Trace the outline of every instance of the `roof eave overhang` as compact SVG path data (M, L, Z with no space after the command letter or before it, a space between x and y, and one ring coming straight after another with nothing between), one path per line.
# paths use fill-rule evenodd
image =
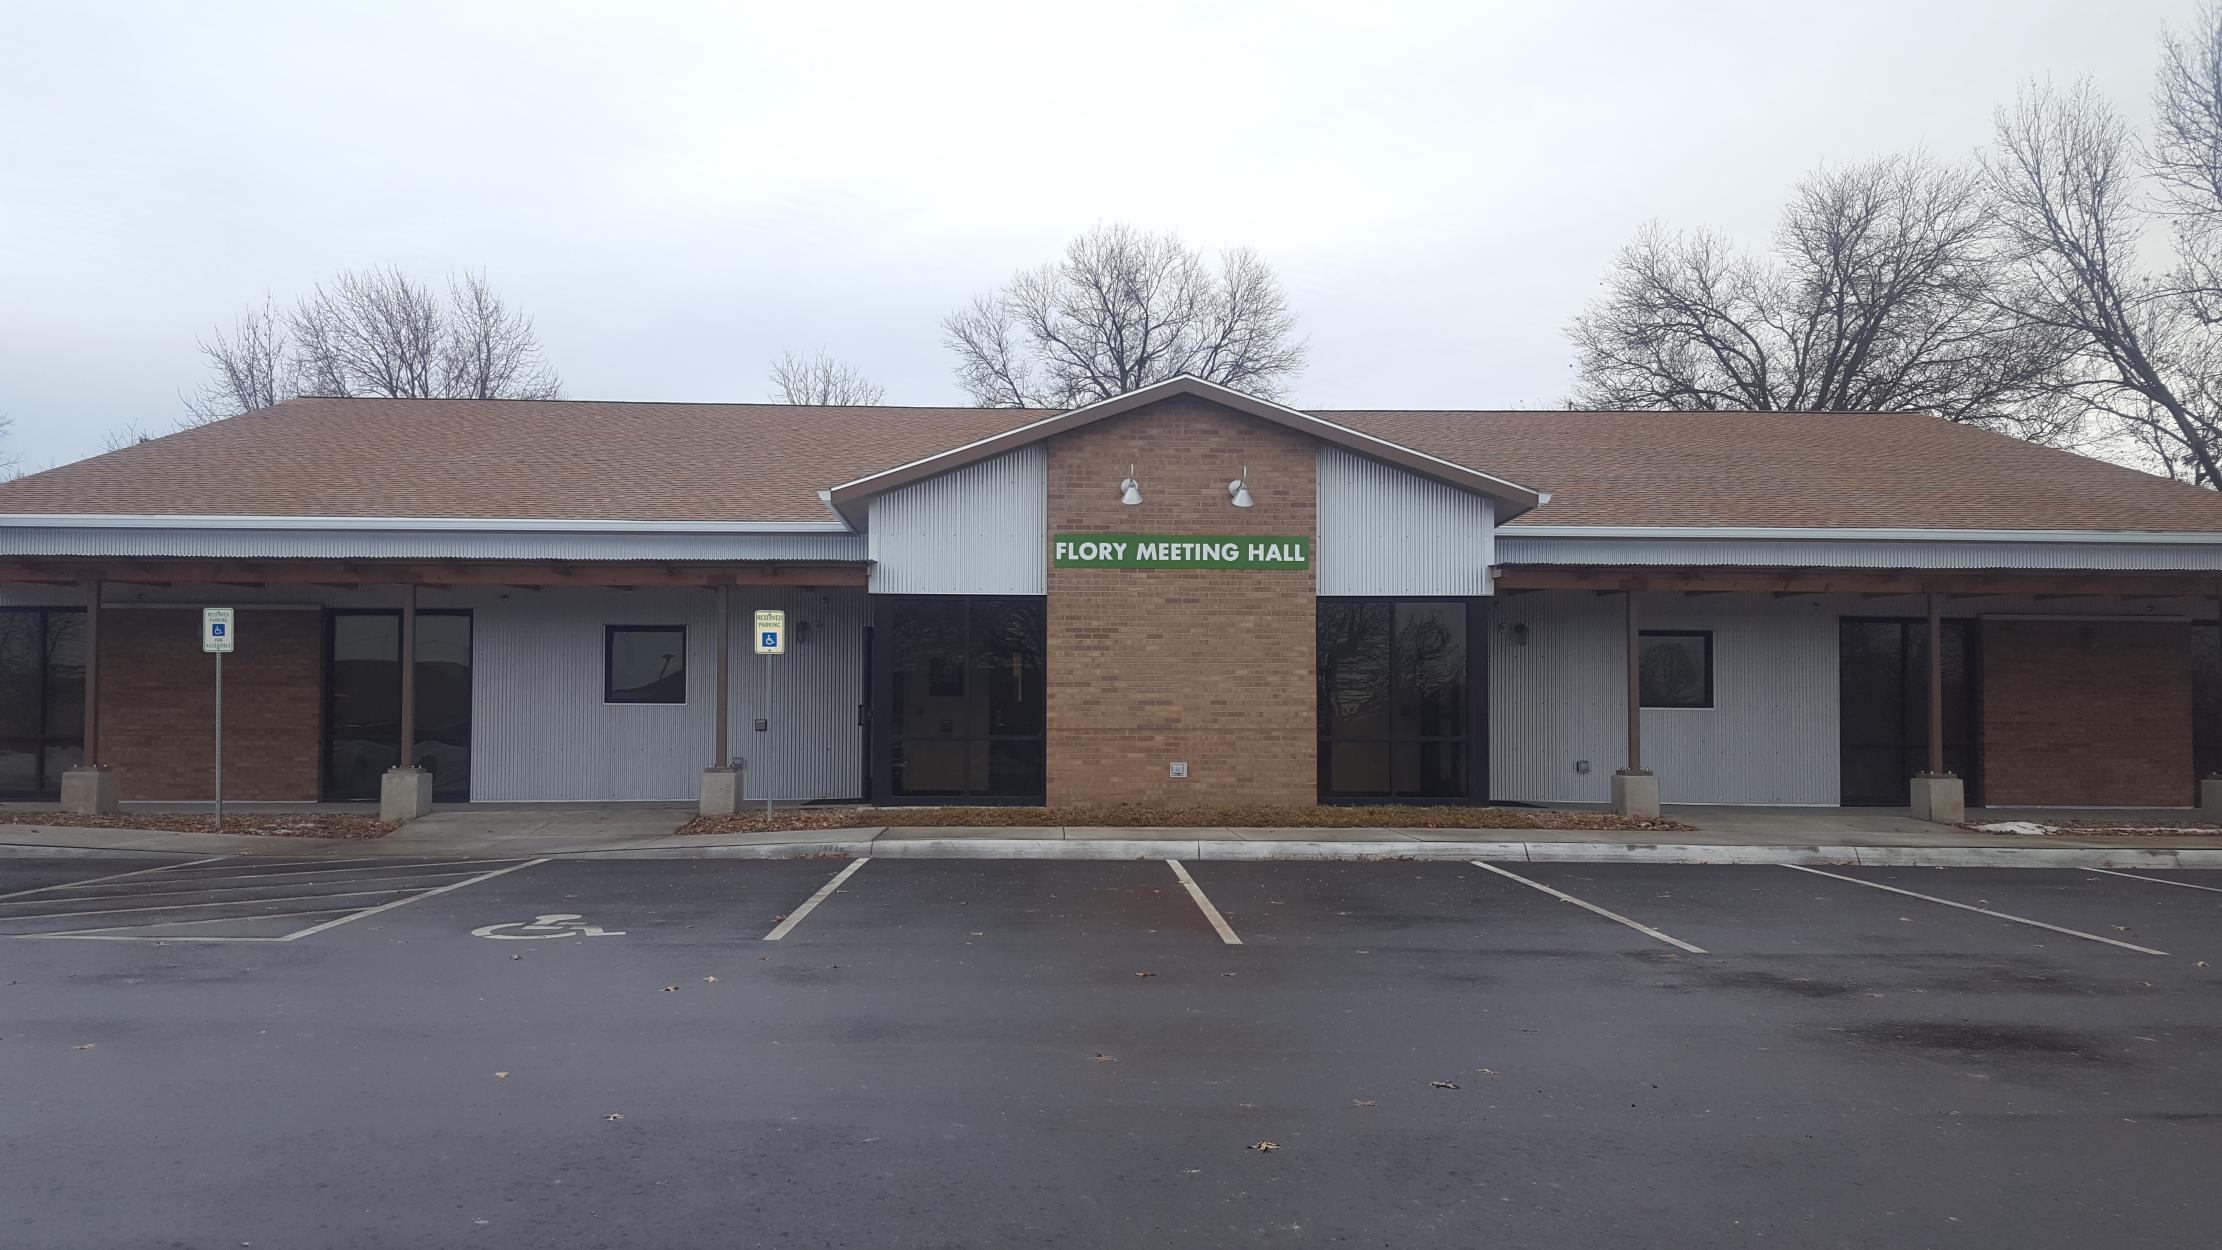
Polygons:
M490 533L699 534L845 534L852 529L840 520L798 521L633 520L586 518L528 518L230 515L178 514L58 514L0 514L0 528L25 528L307 531L354 531Z
M1045 418L834 487L821 494L830 509L858 531L866 528L868 501L874 496L1175 396L1190 395L1298 431L1367 458L1494 500L1499 523L1530 511L1548 500L1547 493L1186 374L1143 388Z

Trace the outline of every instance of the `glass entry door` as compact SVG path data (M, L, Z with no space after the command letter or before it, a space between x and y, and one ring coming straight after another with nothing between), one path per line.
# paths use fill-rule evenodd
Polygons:
M0 610L0 798L57 797L63 772L82 761L86 612L75 608L19 608Z
M1928 632L1925 620L1846 619L1840 625L1840 802L1846 806L1903 806L1910 803L1910 778L1928 769ZM1975 774L1975 690L1972 622L1964 618L1941 621L1945 768L1964 779L1968 806L1979 805L1979 780Z
M1045 600L1033 597L887 597L875 598L872 713L874 801L1042 802L1045 794Z
M396 610L334 612L328 617L325 797L332 800L376 800L382 773L400 763L400 613ZM415 764L432 774L436 802L468 802L470 779L471 683L471 617L468 612L420 611L417 616Z

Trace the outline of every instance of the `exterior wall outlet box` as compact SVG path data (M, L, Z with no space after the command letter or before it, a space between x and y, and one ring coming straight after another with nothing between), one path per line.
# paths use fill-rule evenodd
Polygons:
M768 719L764 718L754 718L753 725L754 730L760 732L768 730Z
M1175 761L1170 764L1170 776L1175 779L1184 779L1188 777L1188 764L1184 761Z
M1578 774L1588 774L1591 770L1590 760L1578 760L1574 762L1574 771Z

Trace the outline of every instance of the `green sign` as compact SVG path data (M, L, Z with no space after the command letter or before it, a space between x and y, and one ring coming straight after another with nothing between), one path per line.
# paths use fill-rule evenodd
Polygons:
M1056 535L1053 539L1053 567L1121 569L1308 569L1310 537L1281 535L1112 535Z

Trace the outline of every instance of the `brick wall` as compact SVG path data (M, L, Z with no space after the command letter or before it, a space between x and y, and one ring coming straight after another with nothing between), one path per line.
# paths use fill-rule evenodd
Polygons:
M1047 699L1048 733L1047 789L1051 803L1136 802L1171 805L1233 802L1314 803L1317 794L1314 577L1312 571L1050 569L1048 576ZM1199 399L1181 396L1049 440L1048 517L1052 534L1096 533L1316 535L1316 443L1303 435ZM1247 467L1255 501L1250 510L1231 507L1225 484ZM1117 488L1132 464L1145 500L1139 507L1121 505ZM1186 781L1168 777L1173 760L1190 764Z
M1983 801L1989 805L2182 806L2193 800L2190 626L2179 622L1986 621L1980 635Z
M200 651L198 607L189 610L112 609L102 614L100 642L100 748L103 762L119 770L122 795L126 800L208 800L213 792L213 657ZM307 611L246 611L238 613L238 650L225 658L225 796L227 800L317 800L322 732L322 613Z

